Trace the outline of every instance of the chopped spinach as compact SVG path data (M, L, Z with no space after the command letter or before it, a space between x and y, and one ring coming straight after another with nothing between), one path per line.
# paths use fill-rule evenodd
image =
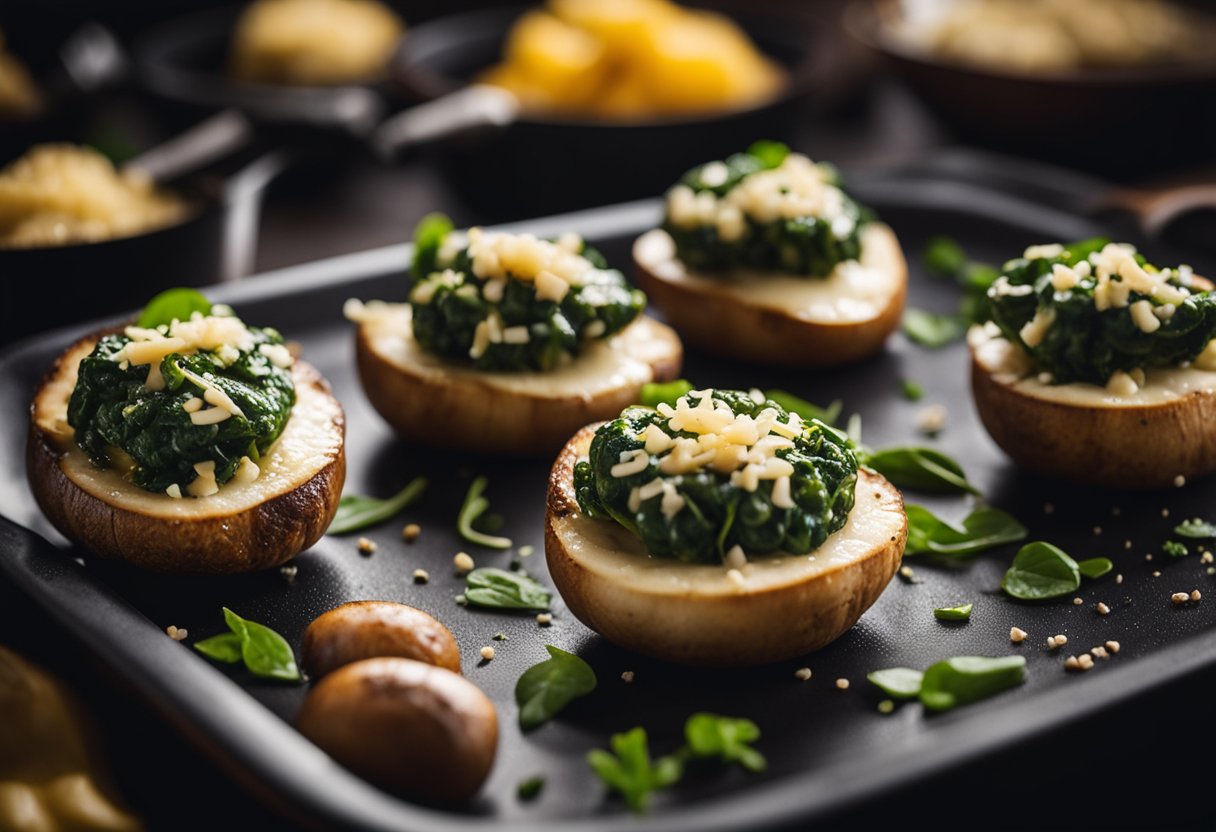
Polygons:
M873 671L867 675L867 679L892 698L903 699L915 698L919 695L923 678L923 673L917 670L899 667Z
M970 619L973 608L973 603L969 603L958 606L938 608L934 609L934 617L939 620L946 621L965 621Z
M1189 550L1187 546L1180 542L1171 540L1164 543L1161 550L1170 557L1183 557L1189 555Z
M394 496L386 499L371 498L358 495L343 495L334 518L327 530L328 534L340 535L359 530L384 522L395 516L420 497L427 487L426 478L417 477Z
M1109 558L1101 557L1096 557L1077 562L1078 569L1085 578L1095 579L1109 573L1113 568L1113 563Z
M663 403L674 406L678 399L695 389L693 384L686 379L681 378L668 382L651 382L643 385L639 402L642 406L654 408Z
M104 335L90 354L80 362L76 386L68 403L68 422L75 430L76 442L99 468L113 465L111 448L123 451L135 463L129 479L138 487L159 493L176 484L183 491L198 475L194 465L214 461L216 483L222 485L232 478L245 455L256 463L283 432L297 397L290 370L276 365L259 347L283 344L283 339L274 329L249 327L251 345L231 356L220 350L167 354L156 367L126 363L118 353L132 340L124 333ZM195 424L184 406L190 398L202 398L212 386L230 399L241 411L211 424ZM144 386L154 368L165 379L161 390ZM149 321L166 314L150 309Z
M796 413L806 420L816 419L832 426L839 417L843 404L840 400L835 400L825 407L821 407L784 390L774 389L766 391L757 391L757 394L784 407L787 412ZM678 379L670 382L660 383L648 383L643 386L639 402L643 406L654 408L663 403L674 406L677 400L697 388L687 379Z
M986 321L990 317L987 292L999 275L999 271L989 264L971 261L956 241L946 236L937 236L928 242L923 253L923 262L929 270L949 279L958 285L964 292L957 315L953 316L967 325Z
M763 755L749 745L760 738L760 730L753 721L747 719L726 717L703 712L692 715L685 724L685 737L690 754L697 758L715 759L727 764L736 762L748 771L761 772L767 768L767 762Z
M918 383L906 379L901 382L901 392L904 398L909 401L918 401L922 399L924 394L923 389Z
M830 220L811 215L762 222L744 212L744 230L738 238L726 239L720 233L716 222L692 226L676 223L667 215L662 227L674 240L678 257L691 268L712 272L735 268L744 268L821 277L829 275L839 263L861 257L860 230L873 214L841 190L841 209L848 222L848 229L835 228ZM720 162L713 162L693 168L682 177L678 186L686 187L696 194L709 194L722 199L750 176L780 167L790 155L787 147L772 142L755 143L747 152L735 154ZM839 177L832 167L820 163L819 168L828 183L839 189ZM706 177L710 165L716 173L725 165L726 177Z
M1174 528L1174 533L1182 537L1193 539L1207 539L1216 538L1216 524L1204 520L1200 518L1193 518L1193 519L1185 521Z
M546 722L562 710L573 700L589 694L596 688L597 680L594 671L586 662L577 656L550 645L546 645L550 658L531 667L520 676L515 688L515 699L519 709L519 723L522 731L529 731Z
M1056 383L1085 382L1104 386L1115 371L1175 366L1194 359L1216 335L1216 297L1192 284L1186 268L1170 269L1165 283L1184 297L1171 303L1154 292L1148 295L1134 288L1128 291L1125 306L1096 296L1098 264L1105 256L1109 242L1104 237L1067 244L1058 256L1020 257L1007 262L989 294L992 318L1006 339L1026 350L1038 370L1049 372ZM1065 290L1056 290L1052 278L1055 267L1083 268L1075 285ZM1142 301L1149 303L1157 326L1151 331L1143 330L1133 318L1132 306ZM1028 343L1022 336L1023 328L1041 314L1051 321L1041 339ZM1139 254L1133 254L1135 268L1154 276L1162 273ZM1106 286L1121 284L1121 277Z
M167 289L153 297L144 308L135 325L142 328L153 328L170 325L174 320L183 321L189 320L195 311L208 316L212 310L212 304L202 293L195 289L183 287Z
M924 507L908 503L905 508L908 519L909 531L905 554L933 553L953 557L965 557L1001 545L1023 539L1027 536L1027 529L1007 512L988 506L977 507L958 525L941 520Z
M450 221L433 214L417 226L411 292L413 334L421 347L429 353L453 360L469 361L480 370L499 371L549 370L579 354L585 342L608 337L634 321L646 306L646 295L628 285L621 271L609 269L600 252L583 244L579 252L593 267L583 276L579 285L571 285L561 301L540 298L531 274L503 281L500 296L486 290L488 281L476 275L467 245L448 258L442 247L451 230ZM483 325L492 329L526 328L528 338L520 343L491 337L483 352L469 359L478 328Z
M932 711L943 711L988 697L1021 683L1025 677L1025 659L1019 655L994 658L971 656L961 656L939 661L925 671L919 693L920 701L925 708Z
M912 307L905 309L902 322L903 331L907 337L919 345L931 348L940 348L960 339L965 333L968 326L968 320L961 314L944 314L934 313Z
M592 441L588 459L577 463L574 474L575 491L581 510L589 517L614 520L637 535L652 554L690 562L718 562L736 544L750 555L760 555L780 550L798 555L811 551L845 523L853 505L857 471L856 460L844 436L820 422L808 422L793 447L778 449L775 456L793 465L789 492L794 507L781 508L772 499L773 480L762 480L753 492L731 482L731 476L706 468L684 475L663 474L658 455L648 455L645 467L637 473L618 477L611 472L624 458L645 452L643 434L653 424L672 437L696 437L692 432L675 430L659 411L642 407L628 407L618 418L601 426ZM727 405L736 415L758 416L764 410L773 409L783 423L789 418L785 409L771 399L760 404L743 391L713 390L712 398ZM632 491L658 479L669 485L684 502L682 509L669 518L664 512L659 497L631 501Z
M469 604L481 607L510 610L524 610L542 612L549 610L551 595L543 586L524 574L491 567L473 569L466 577L466 588L464 596Z
M517 795L520 800L525 801L530 801L535 799L541 792L545 784L545 777L538 775L526 779L518 784L517 789Z
M901 446L872 451L863 447L857 447L858 463L879 472L897 487L933 493L969 493L975 495L981 494L968 480L961 466L949 456L932 448L909 446Z
M1012 597L1023 600L1043 600L1070 594L1080 586L1081 572L1077 562L1057 547L1043 541L1037 541L1025 545L1019 550L1001 582L1001 588Z

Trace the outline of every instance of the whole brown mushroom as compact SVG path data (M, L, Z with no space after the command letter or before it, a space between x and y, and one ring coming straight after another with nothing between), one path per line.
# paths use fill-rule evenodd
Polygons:
M460 673L460 651L454 636L445 626L429 614L408 605L393 602L368 600L347 603L328 611L314 620L305 631L302 648L302 662L307 673L314 678L320 678L342 666L365 659L381 657L397 657L415 660Z

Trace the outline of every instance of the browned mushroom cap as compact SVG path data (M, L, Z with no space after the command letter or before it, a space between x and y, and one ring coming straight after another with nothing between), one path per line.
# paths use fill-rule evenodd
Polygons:
M862 614L875 602L897 570L908 534L901 494L882 476L864 469L859 473L854 506L845 525L809 556L775 555L759 557L735 571L719 565L689 563L649 555L639 539L614 521L590 519L579 510L573 487L573 465L586 455L596 426L588 426L569 441L554 465L549 484L545 537L546 557L552 579L566 604L579 620L609 640L628 649L682 664L725 666L757 665L793 657L826 645L853 626Z
M972 357L971 377L972 391L979 417L994 440L1020 467L1070 481L1115 488L1138 489L1159 488L1216 470L1216 373L1190 368L1147 370L1146 384L1132 395L1119 395L1092 384L1043 384L1031 373L1023 353L1010 342L979 326L967 335Z
M656 229L637 239L633 251L636 283L687 342L710 352L742 360L794 366L831 366L857 361L880 350L888 336L899 327L906 294L906 264L898 240L888 226L872 222L863 227L861 261L842 264L827 278L755 273L708 275L690 271L676 257L674 242L666 232Z
M637 402L644 383L678 378L682 362L682 346L673 329L644 316L613 337L587 344L585 351L569 364L547 372L485 372L438 359L422 351L412 337L408 306L392 305L359 326L356 344L360 379L371 404L402 438L430 445L497 454L554 453L571 434L587 422L614 417L626 406Z
M263 474L250 483L229 482L217 493L205 498L175 499L165 494L147 492L131 484L116 469L98 469L76 444L66 420L67 404L76 382L79 363L95 346L101 334L93 334L77 342L60 356L40 386L33 401L27 451L27 473L32 493L51 523L68 538L95 553L155 571L180 574L220 574L252 571L281 564L313 544L324 534L337 509L345 476L344 413L325 380L312 365L297 360L291 370L298 398L282 435L259 463Z
M345 665L326 676L309 691L296 723L300 731L341 764L380 787L404 797L428 802L450 803L468 800L477 793L494 763L498 736L497 717L493 704L476 686L449 670L408 659L376 658Z
M319 678L344 665L365 659L381 657L396 657L412 659L460 673L460 652L454 636L446 627L430 615L411 606L387 601L357 601L344 604L325 613L314 620L305 631L302 648L302 661L306 671L313 678Z

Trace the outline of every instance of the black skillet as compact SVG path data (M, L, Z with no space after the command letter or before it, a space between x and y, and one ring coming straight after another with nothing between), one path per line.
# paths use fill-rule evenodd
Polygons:
M521 112L508 93L468 83L500 59L506 32L526 8L482 10L443 18L413 27L399 48L391 68L398 83L425 103L387 120L372 136L381 156L398 156L421 144L440 145L439 157L451 181L474 206L497 219L586 207L589 201L601 204L660 193L686 169L699 162L741 150L758 138L789 139L794 135L799 119L832 63L833 39L798 16L766 16L739 4L722 7L790 77L780 96L751 108L697 116L629 122L610 122Z
M70 322L138 307L157 291L173 286L199 286L242 277L252 272L257 217L263 188L286 166L290 155L283 151L240 155L236 152L247 145L253 130L239 113L226 110L126 164L144 170L153 180L186 198L193 209L184 221L147 233L93 243L31 248L0 248L0 274L4 275L8 295L0 306L0 344Z

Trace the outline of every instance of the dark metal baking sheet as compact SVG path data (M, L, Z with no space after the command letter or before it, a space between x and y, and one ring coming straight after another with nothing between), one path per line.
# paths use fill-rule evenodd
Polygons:
M936 443L960 459L990 501L1013 512L1030 527L1032 539L1048 539L1079 557L1105 555L1116 562L1115 572L1081 587L1082 604L1019 605L996 589L1014 546L954 566L909 558L921 583L894 581L857 626L831 646L807 657L753 670L699 670L667 666L614 648L585 629L557 601L554 627L541 629L530 616L503 616L457 607L451 555L468 549L480 565L506 565L514 555L482 551L458 540L453 521L471 475L488 474L490 498L517 544L537 547L524 567L547 581L540 535L548 460L513 461L442 457L397 442L367 404L354 374L352 332L339 311L346 297L401 299L409 247L397 246L297 267L214 292L250 321L277 325L328 376L348 415L348 490L388 494L419 473L432 479L425 500L405 515L424 527L418 542L407 546L395 521L370 532L380 549L368 558L357 552L353 537L327 538L297 559L298 575L290 584L277 572L212 580L153 577L65 553L28 495L23 466L27 403L48 363L82 328L49 334L0 354L0 463L9 474L1 483L0 569L140 692L163 717L285 812L321 828L440 830L494 825L501 828L704 830L754 828L815 816L1011 744L1216 661L1213 600L1176 608L1169 593L1213 587L1198 554L1171 560L1159 552L1176 521L1211 510L1214 483L1210 477L1175 490L1137 495L1110 494L1051 482L1013 470L979 427L967 392L965 352L961 345L928 352L894 336L884 354L855 367L833 371L781 370L731 363L689 352L685 373L701 385L783 387L819 402L843 398L846 412L862 414L866 442L876 446L917 440L914 415L926 403L946 404L951 422ZM459 811L415 807L383 794L342 770L290 727L307 688L253 680L241 671L215 666L162 633L168 624L189 628L192 640L220 632L223 604L279 630L296 646L309 620L340 602L369 598L398 600L429 610L452 629L462 647L464 672L498 704L502 730L497 765L479 800ZM1084 237L1105 230L1069 210L917 171L857 177L855 189L897 230L911 261L911 304L945 311L954 305L954 290L924 273L917 256L928 236L949 232L977 259L1000 261L1033 242ZM760 777L733 770L698 772L655 800L651 815L636 821L605 793L583 763L587 749L605 746L610 733L644 724L656 754L675 748L684 719L698 709L751 717L760 725L770 769ZM890 665L921 667L952 654L1026 655L1027 683L987 701L931 718L913 703L881 716L865 672ZM542 658L546 642L581 653L599 673L599 689L548 725L524 737L517 728L511 689L522 670ZM544 235L574 228L603 249L613 264L626 268L630 240L658 219L658 202L643 202L516 225ZM1069 635L1068 652L1118 639L1123 651L1083 675L1067 674L1043 641L1057 632ZM932 619L933 607L975 602L971 622L950 627ZM514 797L517 782L537 773L548 780L539 800L523 804ZM963 516L968 500L908 495L948 517ZM905 402L899 393L903 378L925 387L923 403ZM1031 633L1024 645L1012 646L1007 635L1014 624ZM409 577L417 566L430 571L430 583L416 586ZM496 659L479 664L478 649L495 645ZM799 683L792 671L811 666L813 679ZM1098 600L1112 606L1107 617L1093 611ZM847 692L835 689L837 677L851 680ZM630 686L619 679L625 669L636 673Z

